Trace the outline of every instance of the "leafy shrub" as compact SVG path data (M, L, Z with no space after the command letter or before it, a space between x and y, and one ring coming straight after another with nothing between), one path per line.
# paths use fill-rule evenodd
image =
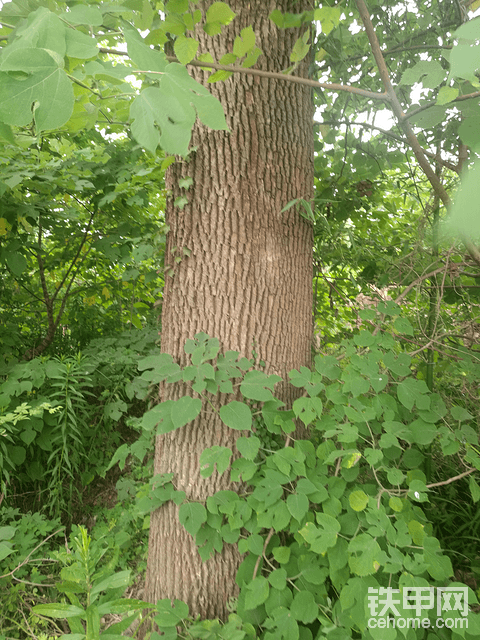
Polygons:
M62 513L67 520L71 519L73 503L80 486L86 487L97 474L104 474L109 458L122 439L118 426L129 413L142 412L145 403L136 396L132 383L138 360L151 352L158 336L156 331L131 331L116 337L93 341L85 353L61 358L42 357L11 366L3 371L0 387L0 479L6 498L15 500L15 490L31 491L36 498L36 505L55 517ZM31 503L22 506L25 510L31 507Z

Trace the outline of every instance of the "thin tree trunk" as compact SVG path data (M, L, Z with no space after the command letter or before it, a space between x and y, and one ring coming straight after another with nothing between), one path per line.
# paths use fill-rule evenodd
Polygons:
M295 198L311 199L313 187L313 106L311 89L260 77L232 76L225 82L207 85L224 107L231 132L213 132L197 124L192 140L197 149L189 161L176 163L169 172L167 187L172 191L166 208L169 231L166 259L172 265L173 277L166 276L162 323L162 351L172 354L178 363L185 364L184 342L201 331L219 339L224 350L233 349L250 358L253 351L265 365L265 371L287 377L288 370L310 364L312 329L312 228L295 207L281 213L286 204ZM146 589L147 599L176 598L186 601L192 614L208 618L227 618L227 600L236 594L235 577L240 558L235 545L225 545L222 553L202 564L193 539L178 522L177 507L171 502L152 514ZM225 427L213 413L206 411L186 427L156 439L155 474L173 472L175 488L186 491L188 499L203 501L218 490L230 488L228 473L202 480L199 473L199 456L205 448L217 445L233 448L239 434ZM288 68L290 52L301 31L297 29L279 30L267 17L274 8L297 13L308 7L305 1L232 0L229 4L237 16L222 34L212 38L199 30L200 52L210 51L216 61L233 46L234 37L251 24L264 54L256 65L272 72ZM194 393L184 387L169 385L162 389L161 400ZM275 391L289 405L294 396L286 383ZM181 211L173 205L176 198L185 194L189 202ZM197 67L191 73L203 84L209 75ZM189 190L178 187L178 180L189 177L194 181ZM295 73L307 76L308 62L303 62ZM210 1L198 4L204 13ZM177 255L183 258L178 264L173 261ZM184 257L184 247L191 255Z

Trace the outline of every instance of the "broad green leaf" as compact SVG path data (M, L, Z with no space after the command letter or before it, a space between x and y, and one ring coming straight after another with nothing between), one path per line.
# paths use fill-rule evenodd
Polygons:
M26 22L19 27L16 32L15 46L25 48L33 47L46 50L57 53L62 59L65 55L66 51L65 34L66 29L64 25L57 15L46 8L42 6L29 14Z
M195 119L194 111L189 106L185 111L174 95L167 99L158 87L146 87L133 102L130 108L130 117L133 121L131 125L131 131L138 143L154 155L159 143L167 153L178 155L186 155L191 136L191 132ZM154 124L158 123L162 131L161 135ZM169 114L175 114L175 119L169 119Z
M9 267L15 276L20 276L27 266L27 261L24 255L18 252L6 252L6 262Z
M469 487L473 502L476 503L480 500L480 487L472 475L469 480Z
M273 556L278 563L283 564L288 563L290 558L291 552L290 547L282 546L278 547L274 547L272 551Z
M182 14L188 11L189 5L188 0L169 0L165 8L168 13L173 13Z
M415 520L411 520L408 524L408 530L413 540L414 544L422 546L424 541L425 535L424 525L419 522Z
M290 610L291 614L297 620L306 624L312 623L317 617L319 613L319 607L315 600L314 595L309 591L296 591Z
M188 617L189 613L188 605L182 601L178 600L171 601L170 599L165 599L157 602L156 609L155 622L161 627L176 627L180 621Z
M0 123L0 137L12 144L16 143L15 142L15 138L12 131L11 127L1 122ZM4 218L0 218L0 235L6 235L6 231L8 223Z
M340 6L334 6L330 7L325 5L318 9L315 9L314 14L314 20L320 21L322 33L328 35L332 29L338 26L340 22L342 11Z
M308 522L303 528L299 530L299 534L311 545L311 549L316 553L323 554L331 547L335 545L341 526L337 520L328 514L316 512L316 517L319 527L316 527L314 523Z
M99 26L103 23L103 18L101 13L97 7L77 4L73 6L66 12L59 15L61 19L66 21L71 24L76 25L82 24L83 25Z
M435 538L429 536L424 539L423 545L424 549L424 558L427 565L427 569L431 577L435 580L442 581L446 581L454 575L452 564L450 558L443 554L439 541Z
M10 51L6 50L0 59L0 120L7 124L21 126L27 125L34 119L39 131L54 129L61 127L68 121L73 111L74 98L72 85L65 72L59 65L59 61L55 59L44 49L21 48ZM23 75L16 75L10 72L18 72Z
M194 420L200 413L202 406L202 401L198 398L192 398L188 396L185 396L175 401L171 408L171 418L175 428L179 428Z
M427 410L430 406L430 398L428 394L428 388L426 384L423 380L417 380L413 378L407 378L399 383L397 389L397 396L402 405L411 411L416 403L417 408L421 410Z
M236 15L225 2L215 2L207 9L206 16L206 23L219 23L223 25L227 25L233 20Z
M298 418L307 426L322 415L323 406L322 401L319 397L300 397L295 400L293 404L293 410L296 417Z
M405 318L399 316L395 319L394 324L395 329L400 333L408 335L414 335L414 330L410 322Z
M9 555L14 552L14 549L12 543L1 541L0 542L0 561L2 560Z
M217 471L220 476L222 474L229 468L232 452L230 448L215 445L210 448L204 450L200 457L200 472L202 477L207 478L211 476L215 469L215 465L217 465Z
M241 455L248 460L254 460L258 453L261 443L260 439L252 434L251 436L247 437L241 437L237 438L236 442L236 446Z
M348 562L353 573L359 576L365 576L373 574L377 572L381 565L385 563L386 556L375 539L365 533L361 533L352 539L348 546L349 557Z
M238 430L251 430L252 426L252 414L250 408L245 403L237 401L232 401L220 408L219 414L222 421L230 428Z
M146 44L136 29L133 28L129 25L125 24L123 29L127 46L127 50L130 58L135 65L142 71L164 72L168 64L165 54L160 51L152 49ZM156 75L157 79L160 76Z
M142 422L142 428L149 431L158 426L157 434L163 434L172 431L176 429L171 417L171 411L175 401L169 400L157 405L143 415Z
M193 60L197 52L199 44L197 40L181 35L175 40L174 45L174 51L177 58L181 64L186 64Z
M404 505L404 501L398 497L392 496L389 500L389 505L392 510L396 512L401 512L403 509Z
M15 528L17 527L7 526L4 526L0 527L0 540L8 540L12 538L15 534L17 529Z
M445 78L446 73L440 63L434 60L423 60L418 62L412 67L406 70L403 74L401 80L401 84L411 85L416 83L421 82L425 88L435 89L442 83Z
M203 523L207 521L207 512L205 508L202 504L195 502L187 502L179 506L179 518L180 522L189 533L193 536L195 536Z
M476 159L471 168L468 168L463 176L460 187L457 192L450 210L450 214L448 222L448 228L457 236L463 237L470 240L480 239L480 217L477 204L480 202L480 159Z
M357 490L350 493L349 498L349 504L353 510L358 512L363 511L366 507L368 503L369 498L367 494L362 490Z
M305 494L300 493L300 494L295 493L288 496L286 502L288 510L293 517L299 522L301 522L307 513L309 509L309 501Z
M66 51L66 56L82 59L86 59L94 57L98 54L98 49L96 41L89 36L79 31L72 29L68 29L65 31Z
M266 578L262 576L258 576L246 585L245 608L246 610L253 609L264 603L267 599L269 594L269 584Z
M441 87L438 93L436 102L438 105L442 105L447 104L453 101L458 96L459 92L458 88L445 86Z
M276 589L281 591L286 588L286 582L287 574L284 568L280 568L276 569L269 574L268 579L270 585Z
M476 149L480 147L480 115L467 117L463 118L458 129L458 134L464 144Z
M437 105L430 108L415 115L410 118L410 121L417 126L423 128L430 129L435 127L443 122L445 118L446 107Z
M240 35L236 37L234 42L233 49L233 53L238 57L242 57L246 55L255 45L256 37L252 27L249 26L241 30Z
M251 371L246 373L240 386L240 390L244 397L263 402L272 400L273 398L272 392L276 383L281 381L281 377L276 375L268 375L260 371Z
M290 61L294 63L300 62L308 53L310 49L310 44L307 44L309 39L310 32L307 30L302 36L297 39L290 55Z
M437 429L436 425L418 418L412 422L409 426L410 431L412 435L412 442L421 445L427 445L431 444L437 435Z
M451 72L451 76L475 81L475 73L480 67L480 54L478 45L480 26L480 20L478 17L462 25L455 33L455 38L459 40L454 45L449 57Z
M93 596L98 593L111 589L128 586L129 579L131 572L130 570L126 570L120 572L114 573L98 583L94 584L90 593L92 597Z

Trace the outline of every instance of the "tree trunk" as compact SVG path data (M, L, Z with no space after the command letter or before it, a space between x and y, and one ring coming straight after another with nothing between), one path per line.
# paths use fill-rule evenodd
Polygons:
M162 322L162 351L172 354L178 363L185 364L184 342L201 331L219 339L223 349L238 350L242 356L252 357L252 352L265 363L265 371L286 377L289 370L310 364L312 329L312 227L295 206L282 213L285 205L295 198L311 199L313 187L313 105L311 89L282 81L246 75L234 75L226 81L207 85L224 107L230 132L214 132L197 123L193 136L194 150L188 162L178 162L169 171L167 187L172 191L167 204L167 221L170 228L165 262L172 264L173 276L166 276ZM209 618L227 618L227 600L236 594L235 577L240 558L235 546L225 545L222 553L202 564L192 537L179 525L176 506L170 502L152 514L146 588L146 597L153 602L161 598L178 598L188 603L191 614ZM217 445L233 448L238 434L224 426L212 413L202 412L198 419L181 429L156 439L155 474L173 472L175 488L186 491L187 499L203 501L218 490L229 488L229 472L202 480L199 471L199 456L205 448ZM232 48L234 39L247 25L252 25L263 54L256 66L269 71L280 71L290 66L289 55L302 30L295 29L279 30L267 17L274 8L297 13L306 7L306 1L233 0L229 4L237 16L220 36L211 37L199 30L200 52L210 51L216 61ZM161 401L185 395L185 388L168 384L162 391ZM285 383L275 394L290 405L293 396ZM176 198L185 194L189 201L182 211L173 205ZM190 73L205 85L207 73L197 68ZM179 187L180 178L194 179L188 191ZM295 72L306 77L309 64L304 61ZM199 2L203 15L211 2ZM182 260L175 265L174 258L182 255ZM183 248L191 253L184 257Z

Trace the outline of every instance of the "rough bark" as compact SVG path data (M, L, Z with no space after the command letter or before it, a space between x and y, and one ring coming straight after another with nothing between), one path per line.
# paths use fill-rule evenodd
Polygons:
M253 350L266 365L265 371L287 377L288 370L310 364L312 325L312 228L295 207L281 213L286 204L296 198L311 199L313 187L313 104L310 88L265 78L232 75L226 82L207 85L223 104L231 132L213 132L197 124L192 141L197 148L188 162L179 162L170 169L167 187L172 191L167 206L167 221L170 229L166 254L175 274L166 278L162 322L162 351L172 354L178 362L185 364L184 342L200 331L219 338L223 349L233 349L250 358ZM226 544L222 553L202 564L193 540L178 522L176 505L168 504L152 514L146 589L147 599L176 598L186 601L194 616L227 618L227 602L235 593L235 575L240 557L235 547ZM197 420L184 428L157 439L154 473L175 472L175 487L186 491L188 499L202 501L220 489L229 488L228 473L204 480L199 475L199 457L204 448L216 445L233 447L239 434L225 427L212 412L203 412ZM279 30L267 17L274 8L297 13L307 7L307 2L251 0L233 0L229 4L237 16L221 36L210 37L199 31L200 51L209 51L216 60L232 48L234 39L245 26L252 25L263 55L256 66L275 72L289 67L289 54L301 31L295 29ZM185 388L168 386L161 391L162 400L185 394ZM275 391L288 404L293 399L287 384ZM178 195L187 195L189 202L182 211L172 205ZM179 178L191 177L194 185L186 192L178 187ZM190 73L203 84L209 74L195 67ZM172 261L186 247L191 253L177 264ZM295 72L306 77L309 64L303 63ZM210 1L198 5L204 12Z

